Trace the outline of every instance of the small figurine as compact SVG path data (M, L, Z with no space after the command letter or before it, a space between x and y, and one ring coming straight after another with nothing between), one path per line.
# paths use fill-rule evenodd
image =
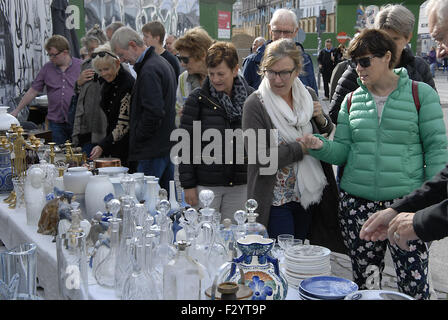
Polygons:
M70 212L70 205L73 198L73 193L68 191L62 191L57 188L54 188L54 193L47 195L47 203L42 211L42 213L38 225L39 228L37 232L45 235L49 235L56 236L58 232L58 226L60 220L65 219L71 221Z

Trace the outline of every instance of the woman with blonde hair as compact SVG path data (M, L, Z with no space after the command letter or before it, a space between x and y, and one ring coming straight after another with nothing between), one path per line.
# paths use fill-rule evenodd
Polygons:
M244 105L243 122L243 131L254 130L257 136L264 133L266 137L257 141L257 161L248 165L247 197L255 199L258 203L259 222L265 225L271 238L275 238L280 234L292 234L299 239L309 239L311 243L323 245L336 252L344 252L340 230L334 213L338 200L337 188L331 166L315 159L306 154L306 148L296 139L308 133L318 133L329 134L333 128L333 122L323 113L315 92L310 88L303 85L298 76L302 69L302 56L300 51L291 39L282 39L273 42L267 46L260 68L263 78L258 90L249 97ZM271 172L267 172L266 165L258 159L260 154L278 154L278 161ZM251 146L246 144L246 151L250 154Z

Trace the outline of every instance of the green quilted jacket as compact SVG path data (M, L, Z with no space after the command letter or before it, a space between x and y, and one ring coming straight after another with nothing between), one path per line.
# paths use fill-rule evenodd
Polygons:
M370 200L390 200L401 197L420 187L423 182L431 178L443 168L447 162L447 143L446 132L439 97L435 90L425 83L418 82L418 95L421 106L418 114L412 95L412 82L409 78L406 69L401 68L393 70L400 77L397 88L390 94L384 107L380 125L374 99L358 78L360 86L354 93L352 97L352 104L348 114L347 109L347 95L338 116L338 123L333 141L329 141L321 136L317 135L324 143L320 150L309 150L311 155L323 161L337 165L345 165L344 173L340 185L341 189L352 195Z

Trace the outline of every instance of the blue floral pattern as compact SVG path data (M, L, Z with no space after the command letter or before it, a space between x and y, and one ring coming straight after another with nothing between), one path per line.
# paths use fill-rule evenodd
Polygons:
M269 286L265 285L265 282L258 277L259 276L254 276L251 281L248 285L253 292L252 300L266 300L266 296L271 296L273 293L273 289Z

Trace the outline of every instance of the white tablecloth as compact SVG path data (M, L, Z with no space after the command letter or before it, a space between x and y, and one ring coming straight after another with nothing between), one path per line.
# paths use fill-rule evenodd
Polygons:
M35 243L37 247L37 276L39 285L44 289L45 299L52 300L59 299L57 262L56 243L52 241L54 237L37 233L37 227L27 225L25 208L8 209L8 204L3 202L7 195L0 195L0 238L7 248L11 249L23 243ZM94 300L117 300L114 290L103 287L97 284L91 272L90 266L88 279L89 287L89 299ZM296 289L288 290L287 300L301 300Z

